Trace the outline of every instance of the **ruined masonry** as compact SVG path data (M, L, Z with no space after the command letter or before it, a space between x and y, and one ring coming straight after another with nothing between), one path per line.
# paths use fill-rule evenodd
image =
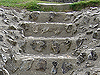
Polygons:
M100 57L99 59L100 53L100 8L96 7L91 7L88 9L83 9L82 11L62 12L44 12L36 11L30 12L24 9L22 10L0 8L0 75L100 75Z

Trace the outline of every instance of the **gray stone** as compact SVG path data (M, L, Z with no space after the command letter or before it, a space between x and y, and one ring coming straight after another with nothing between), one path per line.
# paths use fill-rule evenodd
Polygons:
M4 11L4 9L2 8L0 8L0 11Z
M2 60L5 64L7 62L7 58L6 57L4 54L1 54L2 58Z
M74 24L70 23L68 24L67 24L65 28L67 33L71 33L72 35L76 33L77 31L76 26Z
M98 73L94 73L91 75L98 75Z
M87 68L95 66L94 65L94 63L92 62L86 62L85 68L86 67Z
M93 38L98 39L100 39L96 30L93 34Z
M19 66L15 64L18 62L13 58L11 59L9 58L6 63L5 66L5 67L9 72L10 73L15 73L18 69Z
M8 30L15 30L18 29L14 26L10 26L9 25Z
M88 35L89 35L93 33L93 32L94 31L90 30L85 33Z
M42 34L49 31L49 27L44 27L42 30ZM36 31L35 30L35 32L36 32Z
M51 72L53 75L57 74L57 68L58 70L57 65L58 64L57 61L53 61L52 63L53 65Z
M96 24L96 26L95 24L93 28L97 28L99 25L100 24Z
M91 75L89 71L87 71L86 70L85 75Z
M66 50L69 50L71 46L72 42L72 40L68 39L67 39L63 42L66 47Z
M47 68L47 64L46 60L42 59L41 58L37 64L37 69L35 70L40 71L45 71Z
M4 19L3 22L8 25L9 25L10 22L9 19Z
M23 40L22 40L18 42L19 47L23 50L24 54L26 51L25 47L27 43L27 42Z
M38 19L39 13L38 12L34 12L29 15L29 20L32 21L36 21Z
M14 37L8 34L6 34L7 37L13 40L14 40Z
M74 56L78 56L81 52L82 51L77 49L73 51L72 54Z
M53 52L57 54L60 53L60 45L57 41L53 41L52 47L50 48L54 51Z
M43 50L43 48L44 50L46 46L46 42L44 41L34 41L30 44L32 47L32 49L38 52L42 52Z
M6 39L11 45L16 46L17 43L18 42L11 39Z
M19 22L17 15L16 17L15 15L12 19L13 21L18 22Z
M22 71L26 71L30 70L34 61L34 59L26 59L22 60L22 63L20 65L20 70Z
M3 37L4 36L0 35L0 41L3 41Z
M97 7L90 7L90 10L94 11L92 10L97 10L99 8Z
M79 38L76 40L77 48L78 48L83 44L84 40L83 38Z
M57 68L56 67L52 67L52 70L51 71L52 75L58 74L57 73Z
M87 54L86 53L82 53L78 56L77 60L78 58L77 64L79 65L84 62L87 58Z
M93 61L97 60L98 56L96 52L93 50L92 50L90 54L89 53L88 58L89 60L93 60Z
M0 71L0 75L4 75L3 71L1 69Z
M50 13L49 19L50 17L49 21L52 22L54 17L56 16L56 13Z
M71 63L63 62L61 69L62 67L62 73L64 74L73 69L73 65Z

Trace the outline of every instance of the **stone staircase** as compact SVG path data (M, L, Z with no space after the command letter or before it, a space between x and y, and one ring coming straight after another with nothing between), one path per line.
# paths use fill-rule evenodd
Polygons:
M98 16L100 16L98 13L97 8L90 8L90 9L86 11L60 12L43 12L35 11L31 12L24 10L23 9L20 13L13 10L0 10L1 14L0 15L0 23L1 21L0 30L0 75L88 75L88 71L89 72L93 75L93 71L94 72L99 74L100 69L99 65L100 61L99 63L100 57L99 59L100 54L99 47L100 47L99 38L100 34L99 21ZM91 15L90 11L91 12L93 13Z
M31 70L30 70L27 72L20 74L22 75L28 73L31 75L34 73L34 75L56 75L70 75L76 67L77 58L75 57L70 56L71 51L77 48L78 46L76 42L78 39L78 37L72 37L75 36L76 28L76 26L71 23L65 23L64 20L66 17L66 15L70 15L69 14L62 12L57 12L59 13L53 12L34 12L30 14L26 21L20 21L18 25L22 28L23 33L25 37L24 40L25 40L24 44L20 47L24 52L24 55L26 56L22 56L22 59L29 58L29 61L31 58L31 62L34 59ZM26 68L22 68L22 70L24 69ZM70 64L69 66L67 65ZM27 59L26 61L28 61ZM32 70L32 74L31 72Z

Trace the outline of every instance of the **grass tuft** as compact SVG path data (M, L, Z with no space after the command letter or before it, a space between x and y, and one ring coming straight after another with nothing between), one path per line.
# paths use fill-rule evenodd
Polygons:
M87 7L91 7L100 6L100 0L91 0L89 1L82 1L74 3L70 5L70 8L75 11L83 9Z

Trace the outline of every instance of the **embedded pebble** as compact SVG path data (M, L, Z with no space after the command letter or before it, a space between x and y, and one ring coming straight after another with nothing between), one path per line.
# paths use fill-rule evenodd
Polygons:
M85 75L91 75L89 71L87 71L86 70Z
M91 62L86 62L86 63L85 67L88 68L89 67L93 67L95 65Z
M0 71L0 75L4 75L3 71L1 69Z
M51 72L51 73L55 75L56 73L57 75L57 63L58 65L57 61L54 61L52 62L53 66Z
M9 25L8 30L15 30L18 29L14 26L10 26Z
M32 47L32 49L37 51L38 52L42 52L43 50L43 48L44 50L46 46L46 42L44 41L34 41L30 44Z
M91 30L89 31L87 31L86 34L88 35L93 33L93 31Z
M0 35L0 41L3 41L3 37L4 36Z
M46 60L42 59L41 58L37 64L37 69L35 70L41 71L45 71L47 68L47 64Z
M88 58L89 60L93 60L93 61L97 60L98 56L96 52L92 50L90 54L89 53Z
M52 45L52 48L53 52L57 54L60 53L60 44L56 41L54 41Z
M61 69L62 67L62 73L64 74L73 69L73 68L72 64L65 62L63 62Z
M79 65L84 62L87 58L87 54L86 53L82 53L78 56L77 60L78 58L77 64Z

